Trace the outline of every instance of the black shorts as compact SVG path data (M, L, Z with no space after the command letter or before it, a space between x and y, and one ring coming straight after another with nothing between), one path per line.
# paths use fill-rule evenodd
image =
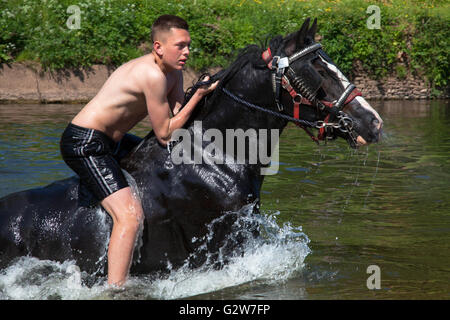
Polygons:
M60 148L63 160L80 178L81 183L92 193L99 202L108 196L117 191L128 186L128 183L120 167L113 154L117 145L111 138L104 133L97 130L84 128L70 123L63 133L60 143Z

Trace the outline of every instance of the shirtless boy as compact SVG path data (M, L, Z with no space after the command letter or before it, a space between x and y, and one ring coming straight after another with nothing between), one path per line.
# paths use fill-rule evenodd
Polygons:
M117 286L123 285L127 278L132 259L135 241L144 216L140 201L133 194L118 164L112 156L112 148L131 128L148 115L157 139L162 145L166 145L174 131L183 126L202 97L216 88L217 82L208 86L199 88L182 110L180 110L184 97L182 70L189 55L190 36L187 23L177 16L162 15L152 25L152 35L153 49L151 53L125 63L113 72L96 96L75 116L62 135L60 146L63 159L80 177L81 181L86 185L113 219L113 226L108 249L108 283ZM175 115L171 118L170 111Z

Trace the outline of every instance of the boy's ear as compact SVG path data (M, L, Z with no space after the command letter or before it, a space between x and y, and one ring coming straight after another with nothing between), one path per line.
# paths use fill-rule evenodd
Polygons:
M163 47L161 43L161 42L156 40L156 41L153 42L153 50L160 56L164 55L163 54Z

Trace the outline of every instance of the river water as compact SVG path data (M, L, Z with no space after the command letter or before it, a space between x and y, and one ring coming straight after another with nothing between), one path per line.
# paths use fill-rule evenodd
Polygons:
M372 106L377 109L385 122L382 143L353 150L343 141L335 141L317 147L302 130L290 125L280 138L279 173L272 176L266 176L262 191L260 223L267 235L265 240L251 245L244 254L222 270L174 270L167 278L132 277L125 290L110 291L101 279L93 285L87 286L83 283L84 274L79 272L73 261L60 263L24 257L0 272L0 299L175 299L179 298L202 299L450 299L450 203L448 194L450 183L450 101L371 101ZM12 192L45 185L73 174L59 157L59 137L66 125L82 106L78 105L0 105L0 198ZM140 124L132 132L143 137L149 129L145 124Z

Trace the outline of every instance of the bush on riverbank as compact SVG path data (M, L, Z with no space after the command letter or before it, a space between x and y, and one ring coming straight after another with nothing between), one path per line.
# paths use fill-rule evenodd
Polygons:
M119 65L128 60L142 55L145 47L149 47L150 26L156 17L164 13L180 15L188 21L192 38L190 66L197 70L213 66L226 66L238 49L252 43L258 43L270 36L289 33L298 29L306 17L318 17L319 34L326 51L346 74L352 75L358 72L367 72L374 78L381 78L389 74L396 74L400 78L413 74L426 77L433 86L444 87L448 85L449 71L449 6L446 1L392 0L377 1L355 0L235 0L231 1L215 0L82 0L78 1L68 0L0 0L0 62L23 61L39 61L44 68L53 69L72 67L85 67L94 64ZM381 20L380 29L368 29L367 20L374 12L367 13L368 6L375 4L380 8ZM67 8L74 3L80 8L80 29L69 29L66 22L75 11L67 12Z

